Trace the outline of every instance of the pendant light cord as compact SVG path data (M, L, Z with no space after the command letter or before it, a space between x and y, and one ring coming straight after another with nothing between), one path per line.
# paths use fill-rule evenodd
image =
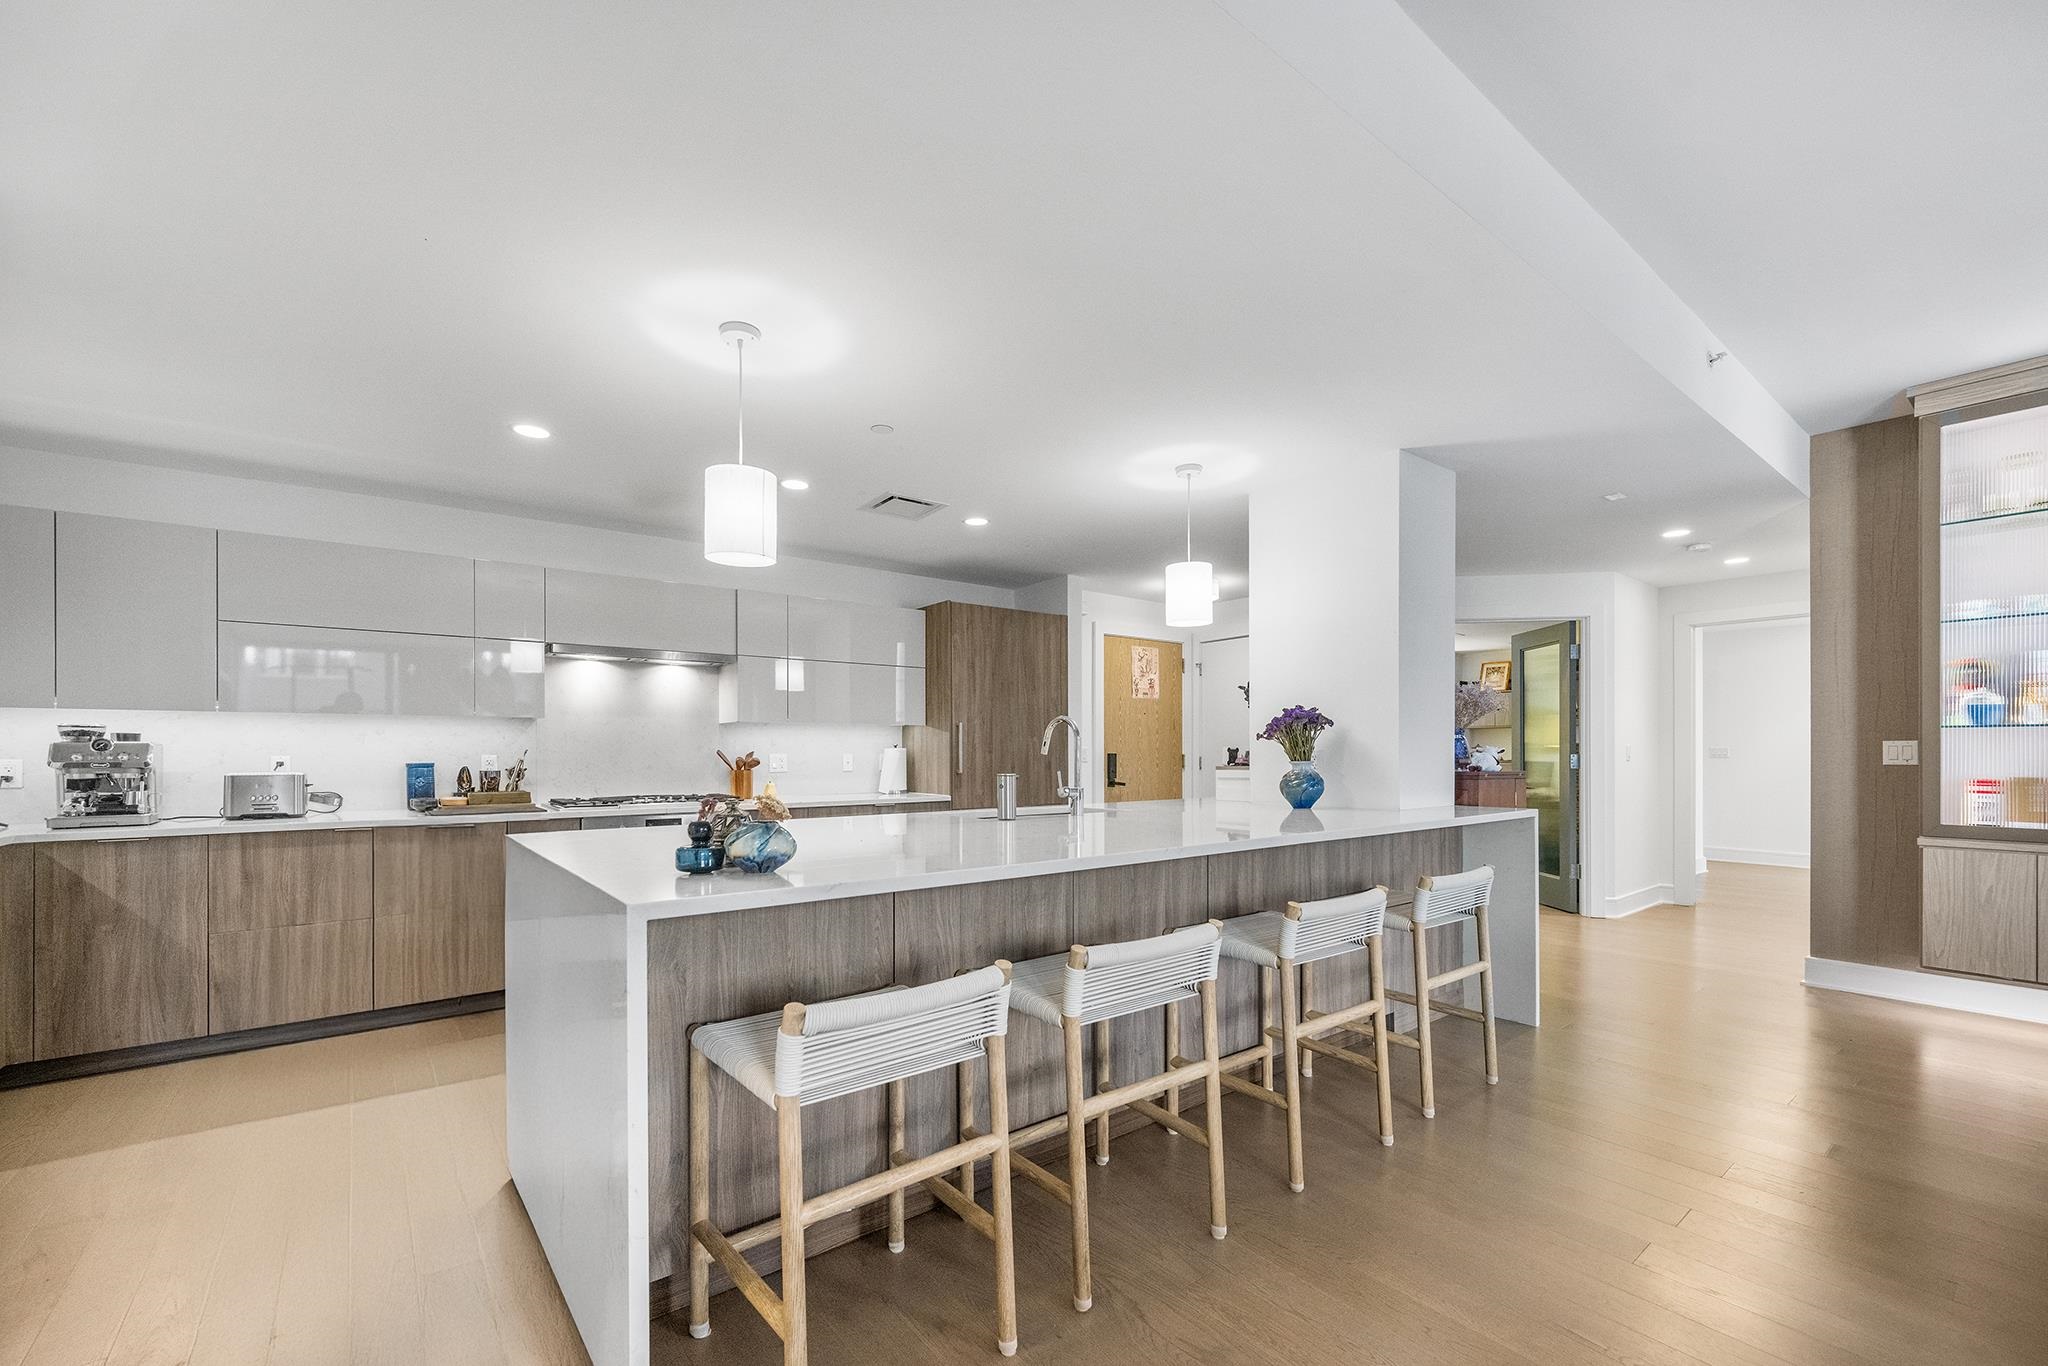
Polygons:
M738 446L737 463L744 467L744 338L735 338L735 348L737 352L738 370L737 394L738 400Z
M1186 560L1192 561L1192 487L1194 475L1190 473L1185 475L1187 500L1186 509Z

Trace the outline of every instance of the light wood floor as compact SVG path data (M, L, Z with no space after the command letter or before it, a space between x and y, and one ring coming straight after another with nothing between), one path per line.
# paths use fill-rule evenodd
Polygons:
M1306 1196L1285 1191L1278 1113L1229 1100L1231 1235L1219 1244L1206 1235L1201 1150L1153 1130L1118 1141L1116 1162L1095 1174L1096 1308L1079 1316L1068 1305L1064 1213L1028 1186L1018 1186L1021 1358L1050 1362L1140 1361L1488 1363L2048 1362L2048 1029L1799 988L1806 927L1803 872L1715 864L1705 904L1605 922L1545 917L1545 1028L1502 1030L1502 1084L1479 1085L1473 1029L1441 1027L1438 1119L1426 1126L1413 1106L1414 1059L1397 1055L1397 1146L1376 1146L1367 1079L1331 1064L1311 1083ZM482 1016L0 1094L0 1366L21 1362L577 1362L584 1358L504 1169L500 1017ZM900 1258L870 1239L814 1260L811 1318L818 1362L992 1362L986 1244L947 1214L915 1220ZM775 1342L742 1302L716 1301L711 1339L692 1342L675 1319L655 1325L657 1362L774 1362Z

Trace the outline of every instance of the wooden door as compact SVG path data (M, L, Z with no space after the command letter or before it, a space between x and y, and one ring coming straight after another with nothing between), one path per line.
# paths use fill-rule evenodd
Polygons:
M209 1023L214 1034L363 1011L371 1008L372 886L372 834L371 830L269 832L208 837L210 898L209 951Z
M1183 646L1178 642L1105 635L1103 650L1104 777L1106 799L1111 802L1178 800L1183 796ZM1110 771L1112 754L1115 758L1113 779Z
M37 846L35 876L35 1052L38 1060L200 1037L207 1032L207 839L195 836L57 841Z

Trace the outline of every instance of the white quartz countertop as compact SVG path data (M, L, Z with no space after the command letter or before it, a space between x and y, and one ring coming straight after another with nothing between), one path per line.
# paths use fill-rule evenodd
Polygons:
M164 820L148 826L109 826L54 830L41 822L17 824L0 832L0 844L78 840L99 840L296 831L488 823L518 824L538 821L695 814L695 802L602 807L547 808L540 811L495 812L486 807L462 810L460 814L422 815L403 808L347 808L337 814L310 814L304 817L227 820L217 816ZM887 794L867 793L813 796L778 795L791 809L860 805L913 807L951 801L945 794L913 793ZM660 827L674 843L675 827Z
M987 811L904 812L806 820L790 828L800 846L793 860L775 874L680 874L674 868L674 851L683 841L674 827L518 835L518 844L594 888L627 911L646 918L701 914L1201 856L1238 850L1532 819L1533 810L1450 806L1404 810L1325 809L1293 813L1275 803L1204 800L1121 804L1071 817L1061 808L1043 808L1012 822L995 821Z

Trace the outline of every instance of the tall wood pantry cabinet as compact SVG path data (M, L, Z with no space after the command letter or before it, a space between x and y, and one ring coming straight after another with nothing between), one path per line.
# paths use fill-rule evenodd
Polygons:
M1020 805L1057 803L1057 772L1066 766L1066 737L1056 736L1052 754L1040 756L1039 741L1047 722L1068 709L1066 616L948 601L925 607L925 727L908 729L913 788L952 794L956 809L993 806L996 775L1010 771L1018 774Z

